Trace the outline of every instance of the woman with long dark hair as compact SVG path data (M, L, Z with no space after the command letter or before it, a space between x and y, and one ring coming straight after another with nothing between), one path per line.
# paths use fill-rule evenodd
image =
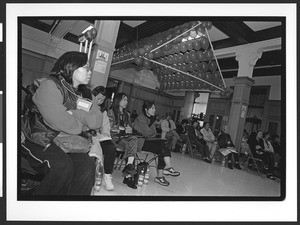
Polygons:
M102 114L98 109L96 102L83 97L84 94L89 92L86 86L90 81L91 77L87 54L79 52L66 52L57 60L51 72L50 77L44 80L36 91L33 97L33 101L41 114L45 123L55 130L60 132L57 137L63 145L59 147L55 141L44 147L27 140L21 145L29 154L28 160L33 167L39 172L44 175L44 177L37 189L33 194L38 195L90 195L93 187L95 172L95 161L86 153L67 153L62 146L69 146L71 151L76 146L75 142L81 138L80 134L84 131L91 129L96 129L101 128Z
M137 172L134 165L134 161L136 156L138 144L138 138L132 134L132 126L131 122L130 117L126 109L128 102L128 96L124 93L117 93L114 98L111 110L108 111L108 115L110 119L111 129L111 134L114 142L116 146L125 150L125 156L126 165L122 172L124 177L123 183L129 187L135 189L137 188L134 181L134 176Z
M108 108L106 98L106 88L103 86L98 86L93 89L92 93L95 97L97 101L101 111L103 114L102 126L100 130L101 135L105 136L109 139L101 141L100 140L100 144L103 152L104 164L104 172L103 177L105 188L106 190L110 191L114 190L114 186L112 182L112 175L113 169L116 153L116 148L111 139L110 132L110 124L109 119L107 115L107 110Z
M164 175L179 176L180 174L179 172L174 170L174 169L171 165L171 157L170 146L166 144L165 140L160 138L156 138L157 133L156 132L156 128L154 123L155 121L155 103L147 100L142 104L142 113L136 119L134 125L134 129L138 132L143 135L144 139L144 143L142 143L142 151L148 151L153 153L158 154L158 158L157 175L154 180L155 182L160 184L164 186L168 186L169 182L165 179Z

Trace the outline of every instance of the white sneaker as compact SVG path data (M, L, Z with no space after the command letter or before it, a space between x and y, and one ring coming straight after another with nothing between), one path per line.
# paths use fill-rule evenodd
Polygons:
M112 191L114 190L114 186L112 182L113 177L112 176L111 174L104 174L103 179L103 180L105 184L105 189L108 191Z

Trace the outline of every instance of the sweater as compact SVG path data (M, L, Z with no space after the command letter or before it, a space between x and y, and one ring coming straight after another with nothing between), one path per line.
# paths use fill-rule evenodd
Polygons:
M89 112L79 109L69 109L64 106L62 93L60 91L52 80L49 79L42 82L40 86L35 93L33 97L33 101L36 105L46 123L56 130L61 131L68 134L79 134L83 131L89 129L97 129L101 127L102 123L102 114L94 98L93 103L91 108Z
M154 123L149 126L150 122L151 121L149 117L148 117L143 114L141 114L135 119L133 127L134 129L135 130L141 134L146 138L152 138L156 137L157 134L155 125Z

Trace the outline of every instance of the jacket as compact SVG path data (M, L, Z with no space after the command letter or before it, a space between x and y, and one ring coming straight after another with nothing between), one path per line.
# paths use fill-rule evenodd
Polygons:
M134 124L133 125L133 129L137 131L139 133L146 138L152 138L156 137L157 133L156 131L156 127L154 123L153 122L150 126L150 118L146 117L144 114L140 114L135 120Z
M63 96L61 92L57 87L55 83L50 79L46 79L48 80L43 81L40 86L36 91L33 97L33 101L36 105L46 123L51 126L55 130L63 132L67 134L79 134L83 131L90 129L98 129L101 127L103 118L95 99L94 97L91 103L93 103L88 113L81 109L75 109L77 97L76 99L69 95L74 95L67 91L66 90L68 104L65 106L63 103Z

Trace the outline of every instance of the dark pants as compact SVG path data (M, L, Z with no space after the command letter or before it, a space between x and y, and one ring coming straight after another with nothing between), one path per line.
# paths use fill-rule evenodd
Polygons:
M228 156L228 161L231 162L232 160L232 156L233 156L235 163L239 163L239 157L237 153L229 153Z
M93 187L95 172L95 160L85 153L79 153L67 154L56 145L53 143L45 150L40 146L30 142L24 142L26 156L31 166L38 172L44 175L44 177L37 189L33 194L36 195L90 195Z
M146 151L154 153L158 155L158 162L157 169L160 170L164 169L166 165L164 159L164 157L168 157L167 156L171 157L170 146L171 145L167 143L166 140L161 139L157 138L159 139L155 139L145 140L145 141L142 148L142 151Z
M198 150L203 157L211 158L210 157L210 153L209 148L206 144L202 144L199 140L195 140L190 143L196 145L197 150Z
M107 140L107 141L100 142L101 147L103 152L104 158L104 172L107 174L112 174L113 170L114 163L116 155L116 150L115 146L111 140Z
M266 172L272 172L274 168L274 162L273 153L269 152L262 152L262 154L258 154L256 151L251 149L251 151L253 155L254 158L257 158L262 160L264 164L268 166L268 170L267 168ZM250 161L249 159L249 163L252 163L251 159Z

